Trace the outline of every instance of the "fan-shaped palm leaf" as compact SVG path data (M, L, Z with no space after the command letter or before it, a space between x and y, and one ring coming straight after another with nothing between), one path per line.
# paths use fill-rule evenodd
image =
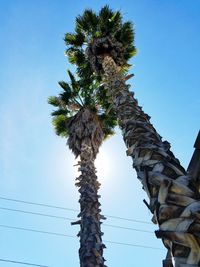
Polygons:
M91 10L85 10L82 16L79 15L76 19L75 34L67 33L65 36L65 40L69 57L70 62L78 66L83 65L84 58L81 54L85 52L87 54L87 58L90 62L90 67L98 74L100 74L102 67L102 61L101 56L105 54L109 54L115 61L119 66L124 67L128 67L127 62L136 52L135 46L133 45L134 39L134 35L133 26L131 22L123 22L121 14L119 11L115 12L107 5L102 8L98 14L95 13ZM81 51L77 57L78 52L69 52L76 47ZM79 56L81 59L80 61Z

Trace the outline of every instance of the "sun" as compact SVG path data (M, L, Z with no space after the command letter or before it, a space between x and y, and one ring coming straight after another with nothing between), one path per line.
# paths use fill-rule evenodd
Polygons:
M112 168L112 163L110 155L108 150L104 148L101 147L94 162L95 167L97 171L97 174L99 182L108 181L111 174ZM77 178L80 174L80 172L78 170L78 161L80 161L79 156L77 159L73 160L73 175L77 176Z
M108 180L109 176L111 172L112 166L111 167L111 162L108 151L104 148L100 148L99 152L95 161L95 166L97 170L97 172L98 178L100 182L106 180Z

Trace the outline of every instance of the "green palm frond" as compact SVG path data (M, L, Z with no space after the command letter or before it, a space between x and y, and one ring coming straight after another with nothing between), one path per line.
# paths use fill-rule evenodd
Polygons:
M97 27L98 23L98 18L96 14L90 9L86 9L81 17L80 14L76 19L76 27L75 29L77 33L86 33L88 35L93 34L95 31Z
M114 11L106 4L97 14L90 9L86 9L83 13L76 18L75 34L70 33L65 35L65 40L67 47L66 54L70 63L77 65L77 73L81 78L88 75L96 74L96 79L100 79L100 75L102 71L102 63L100 55L109 54L114 59L115 63L121 67L128 67L127 61L136 54L136 49L134 45L134 33L133 24L129 21L123 23L121 12L119 11ZM89 62L89 67L87 63L87 62Z
M56 134L62 137L67 137L68 135L67 127L66 126L67 124L67 120L65 115L57 115L59 116L55 116L52 121L52 123L54 127Z
M69 62L72 64L78 65L76 66L83 65L85 62L85 57L84 53L82 49L79 49L75 47L71 47L67 49L65 53L68 58Z
M67 45L71 45L77 47L81 46L83 43L85 39L85 35L81 32L79 32L76 34L69 33L65 34L64 40L66 44Z
M112 10L110 9L108 5L107 5L101 9L98 15L99 21L99 27L100 31L102 34L102 36L104 36L108 34L111 30L110 25L111 20L114 14Z
M60 106L60 102L58 98L59 97L51 96L48 98L48 103L54 106L55 107L59 107Z
M93 72L90 65L89 61L88 60L84 62L84 64L77 66L77 72L78 76L82 78L83 79L85 79L92 76L93 74Z
M65 92L70 92L71 90L70 85L64 81L59 81L58 83L62 88Z
M73 96L72 92L71 91L69 92L64 92L59 94L61 100L65 105L69 105L68 104L70 100Z
M72 90L75 96L78 92L79 90L79 85L75 78L75 77L71 72L70 70L67 70L67 72L70 78L71 86Z
M129 21L126 22L122 25L120 30L117 34L117 39L121 41L124 45L130 45L134 40L134 36L133 23Z
M66 126L63 121L74 115L82 106L82 101L79 94L80 94L80 87L78 81L76 81L75 77L68 69L68 74L70 78L70 83L68 83L64 81L60 81L59 84L63 90L58 96L59 97L53 96L48 98L48 103L58 108L50 114L53 116L53 124L58 135L65 136L63 133L64 124L66 128Z
M60 107L67 106L72 99L76 98L78 94L77 89L75 90L74 89L75 86L77 88L77 84L75 85L73 84L76 82L74 77L70 72L72 78L73 86L71 86L67 83L63 81L58 82L58 83L64 91L65 92L60 93L59 95L60 105L59 105Z
M59 116L62 115L66 116L70 113L69 112L67 109L63 109L61 108L57 110L52 112L51 115L55 117L55 116Z
M112 110L110 114L108 115L104 113L99 116L99 118L101 122L102 128L105 135L105 139L106 138L114 134L115 133L114 130L115 126L116 128L117 123L116 116L113 110Z
M127 48L124 54L124 59L127 61L132 58L132 57L136 55L137 51L135 47L133 46L131 46ZM131 65L127 64L125 67L127 68L127 71L129 69Z
M110 20L109 18L109 26L111 30L111 33L116 33L122 26L122 17L120 12L118 11L115 13L114 14Z
M114 36L117 31L119 31L122 25L122 17L120 12L119 11L115 12L111 11L113 10L107 10L108 6L105 8L103 8L102 13L100 10L99 15L99 27L102 34L102 36L111 35L109 36Z
M79 32L77 31L84 33L82 32L87 31L89 25L88 24L89 22L85 20L85 19L84 17L79 15L80 16L76 17L76 32Z
M78 22L82 23L84 31L89 33L90 34L94 34L97 28L99 20L98 22L98 16L90 9L86 9L83 14L80 21ZM75 29L79 32L78 28Z
M113 17L114 13L110 8L109 5L105 5L100 11L98 15L101 20L105 22Z

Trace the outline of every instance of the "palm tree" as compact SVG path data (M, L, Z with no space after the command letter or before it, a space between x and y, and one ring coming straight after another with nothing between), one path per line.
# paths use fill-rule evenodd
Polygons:
M79 166L80 176L76 180L76 184L79 188L80 196L80 213L78 216L80 220L71 224L80 224L80 231L78 235L80 238L80 247L79 251L80 265L82 267L104 267L103 249L105 246L102 242L101 219L106 219L99 213L101 212L98 191L100 184L97 179L96 170L94 163L96 157L103 140L114 133L113 129L116 124L115 113L111 109L109 116L106 114L108 105L105 101L101 100L101 95L97 93L97 84L91 82L89 78L77 81L70 71L68 71L71 82L67 83L63 81L59 83L63 90L63 92L57 97L49 97L49 103L58 108L52 113L55 130L58 135L68 138L67 144L74 154L76 158L79 157L78 166ZM102 104L97 106L97 97Z
M123 134L123 138L127 148L127 155L132 157L133 161L133 165L142 184L150 200L148 204L145 200L144 202L153 214L152 221L158 224L159 228L155 235L162 240L165 246L168 250L167 256L162 265L166 267L172 266L181 267L195 267L200 266L200 204L199 200L200 196L196 186L192 178L181 165L179 161L173 154L170 149L170 144L166 141L162 141L161 137L150 122L150 117L145 114L134 97L134 93L129 91L130 86L126 84L126 80L133 75L126 75L129 67L128 61L136 52L134 45L134 32L131 22L123 22L120 11L114 12L107 6L104 6L97 15L91 10L85 10L82 16L78 16L76 20L75 33L66 33L65 40L67 47L67 53L70 62L77 65L78 73L85 75L89 72L95 81L101 81L109 100L117 114L118 122Z

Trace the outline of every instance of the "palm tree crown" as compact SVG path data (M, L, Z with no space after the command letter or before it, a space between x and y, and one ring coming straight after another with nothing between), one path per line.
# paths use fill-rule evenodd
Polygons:
M115 113L110 105L107 101L105 95L106 94L105 90L98 90L99 82L92 82L90 78L79 80L77 81L72 73L69 70L68 72L70 79L69 84L63 81L59 82L59 84L63 90L58 96L53 96L49 97L48 102L58 109L52 112L53 120L53 124L57 135L64 137L68 137L68 145L72 150L76 157L80 155L81 147L81 143L84 136L94 140L95 138L96 145L93 146L93 151L96 156L97 152L95 148L100 146L103 139L107 138L109 136L114 134L114 130L113 130L117 123ZM80 125L79 130L74 130L75 121L84 121L79 117L84 115L90 121L95 121L98 128L89 129L90 125L87 123L87 129ZM86 114L85 110L89 110L89 113ZM98 139L98 135L102 135L102 137Z
M101 74L102 68L102 55L110 55L114 60L116 64L126 70L131 66L126 63L130 58L136 54L136 49L134 45L134 35L133 26L130 21L124 22L123 23L120 11L114 12L107 5L102 8L98 14L94 13L92 10L88 9L84 11L83 15L79 15L76 19L75 33L67 33L65 36L65 42L67 46L66 54L72 64L76 64L78 68L77 70L79 74L87 76L89 73L91 76L94 70L97 74Z

